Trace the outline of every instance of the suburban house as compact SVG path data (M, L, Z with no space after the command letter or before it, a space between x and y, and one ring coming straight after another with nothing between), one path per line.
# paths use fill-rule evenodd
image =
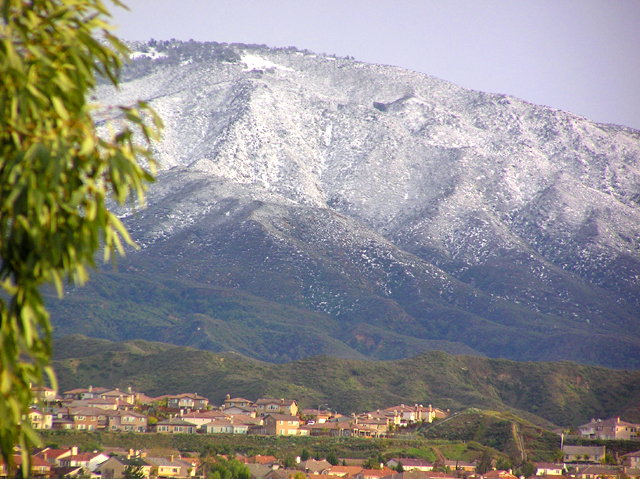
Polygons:
M635 469L640 468L640 450L628 453L622 456L622 463L627 467Z
M167 420L160 421L153 426L151 428L153 432L174 434L175 433L196 433L197 429L196 425L181 418L177 417L173 417Z
M301 435L300 426L300 421L298 417L290 415L278 414L272 414L265 416L262 428L265 435Z
M37 450L34 456L38 456L46 461L52 466L59 466L62 459L69 456L78 454L78 448L74 446L74 447L62 449L58 449L47 447Z
M365 427L376 431L381 434L387 434L389 427L388 429L389 422L387 418L377 418L373 417L369 414L365 415L358 416L354 418L354 424L361 427Z
M337 437L350 436L353 434L351 422L347 421L328 421L323 423L309 424L305 426L311 436L332 436Z
M212 411L195 411L184 414L180 416L184 420L194 424L199 428L201 428L206 424L212 421L220 419L227 419L227 415L223 412L210 410Z
M114 399L95 398L91 399L82 399L80 400L76 399L69 401L64 401L68 408L69 407L75 408L78 407L92 407L107 410L117 410L119 405L118 401Z
M358 473L354 477L354 479L380 479L386 477L395 473L396 471L383 466L382 468L378 469L363 469Z
M107 388L99 387L94 388L93 386L89 386L89 388L78 388L63 392L62 396L65 399L80 399L78 400L87 399L92 399L99 398L101 393L107 392L109 390Z
M47 461L37 456L33 456L31 462L31 474L29 475L25 473L23 477L49 477L51 473L52 467ZM8 468L4 462L0 457L0 478L7 478L9 474ZM22 467L22 456L19 454L13 454L13 460L16 467Z
M107 413L107 430L112 431L146 432L147 428L147 417L143 414L131 411L115 411Z
M326 460L320 460L310 459L305 461L301 461L297 466L297 468L305 472L316 475L322 473L327 470L333 466Z
M64 457L59 460L59 467L71 468L80 467L91 472L95 471L98 466L108 460L109 456L103 453L99 453L85 452L67 456Z
M249 469L250 473L252 479L265 479L268 474L273 470L270 465L261 464L253 463L249 463L244 465Z
M230 419L236 424L240 424L240 423L253 426L256 425L263 425L263 418L258 418L253 415L239 414L232 414L230 413L226 415L226 419Z
M562 450L564 462L567 463L599 463L604 459L606 450L605 446L574 446L564 445Z
M328 470L325 473L331 476L344 477L353 477L364 469L360 466L343 466L337 465L333 466Z
M500 470L492 470L487 472L482 476L486 479L518 479L517 477L513 475L510 471Z
M274 413L295 416L298 414L298 406L295 400L282 399L260 398L255 403L255 408L258 415L263 416Z
M442 465L452 471L460 471L475 472L476 465L470 462L458 460L444 460Z
M536 468L536 475L541 476L548 476L552 475L554 476L558 476L563 474L564 466L563 464L550 463L546 462L538 462L534 464Z
M231 406L223 408L223 411L226 417L240 415L256 417L256 413L255 409L251 407L247 408L242 407L238 406Z
M52 429L53 425L53 415L47 412L43 412L38 409L32 408L28 414L28 418L30 423L34 429Z
M349 423L350 424L351 434L349 435L356 437L383 437L387 435L386 431L381 430L377 427L373 427L369 425L357 423L358 422L354 421Z
M623 472L621 468L616 466L594 465L581 467L576 470L574 477L581 479L619 479L622 475Z
M34 398L38 401L47 403L55 401L57 396L57 392L53 389L45 386L35 386L31 388L31 390Z
M126 403L132 405L136 404L136 392L135 394L129 386L126 392L122 391L118 388L111 390L106 391L100 394L101 399L108 399L115 400L121 403Z
M167 396L167 407L173 409L183 409L198 410L205 409L209 403L208 399L195 393L185 393L183 394Z
M147 462L142 458L137 457L111 456L108 460L99 465L96 470L101 474L102 479L123 479L126 467L140 467L144 477L149 478L153 466Z
M588 423L577 427L582 437L597 439L606 439L627 440L640 439L640 424L631 423L621 420L619 416L605 420L593 419Z
M250 409L254 403L247 399L239 397L231 398L229 394L227 394L223 406L223 410L232 407L238 407L246 409Z
M435 466L431 463L423 459L403 458L393 458L386 462L388 467L395 469L398 467L398 464L402 464L404 471L411 471L415 470L420 471L432 471Z
M161 478L186 478L195 476L195 468L189 463L180 459L177 459L172 456L168 458L160 457L147 457L143 459L152 466L151 474L156 477Z
M385 413L393 418L392 422L397 425L405 426L409 424L413 424L422 421L431 423L436 416L435 411L430 405L426 408L422 405L415 404L414 406L405 405L404 403L399 405L390 407L384 410Z
M231 420L227 419L218 418L211 421L201 426L202 431L209 434L233 434L239 432L235 432L234 424ZM248 427L243 428L245 435Z
M98 408L88 407L79 407L77 408L68 408L64 411L58 413L58 418L64 419L71 421L72 425L69 429L93 431L105 426L106 422L106 411ZM56 422L54 418L54 430Z
M308 409L303 409L298 412L303 416L312 417L312 423L323 423L330 419L333 415L332 411L326 410L322 410L319 408L314 409L312 408L306 408Z

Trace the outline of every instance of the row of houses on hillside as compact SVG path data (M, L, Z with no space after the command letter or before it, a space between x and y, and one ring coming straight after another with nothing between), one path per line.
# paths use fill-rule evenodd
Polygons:
M344 416L322 405L315 409L300 409L296 400L281 398L262 398L252 401L245 398L228 395L220 406L212 405L207 398L194 393L161 396L153 398L128 388L124 390L89 386L65 391L59 396L50 388L34 388L34 393L39 399L27 417L35 429L47 429L97 431L151 432L171 434L240 434L302 436L340 436L385 437L399 428L421 422L430 422L447 417L449 413L431 406L401 404L378 410ZM155 414L149 422L149 411Z

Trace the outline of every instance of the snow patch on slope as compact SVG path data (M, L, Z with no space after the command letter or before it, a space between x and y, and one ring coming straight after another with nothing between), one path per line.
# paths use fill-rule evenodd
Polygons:
M288 71L295 71L291 68L273 62L255 54L250 54L246 53L241 56L241 62L247 66L243 71L259 70L278 69Z

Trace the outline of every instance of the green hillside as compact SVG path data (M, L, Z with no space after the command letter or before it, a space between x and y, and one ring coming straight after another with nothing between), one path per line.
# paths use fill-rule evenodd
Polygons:
M567 362L519 362L468 356L455 356L440 352L427 352L413 358L390 361L370 361L339 359L322 356L281 364L273 364L250 359L234 353L219 354L201 350L139 340L121 343L75 335L56 340L54 348L54 366L57 372L61 390L91 385L133 388L151 395L185 392L195 392L205 395L214 403L221 403L227 393L252 399L265 396L295 398L305 407L316 407L322 403L343 413L358 412L400 404L428 404L457 411L470 407L512 412L538 425L576 425L597 417L620 415L629 420L640 420L640 371L613 370Z
M474 441L493 448L502 451L518 463L523 463L535 456L538 460L543 457L549 460L555 460L560 447L560 441L559 436L531 423L510 413L482 410L470 408L452 416L448 419L423 426L421 432L424 437L466 442Z

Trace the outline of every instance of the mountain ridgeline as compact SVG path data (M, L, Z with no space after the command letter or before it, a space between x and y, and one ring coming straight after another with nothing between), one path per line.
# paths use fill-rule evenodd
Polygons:
M96 273L89 285L50 303L57 336L78 333L115 340L138 338L219 351L233 351L261 360L283 362L321 354L347 359L400 359L431 350L522 360L569 360L618 368L640 368L640 132L620 126L597 124L571 114L506 96L469 90L420 73L286 48L171 41L132 45L135 52L118 91L102 85L95 94L103 106L148 100L167 125L155 151L162 167L145 208L119 212L141 249L131 252L114 268ZM115 110L106 109L95 118L106 123Z

